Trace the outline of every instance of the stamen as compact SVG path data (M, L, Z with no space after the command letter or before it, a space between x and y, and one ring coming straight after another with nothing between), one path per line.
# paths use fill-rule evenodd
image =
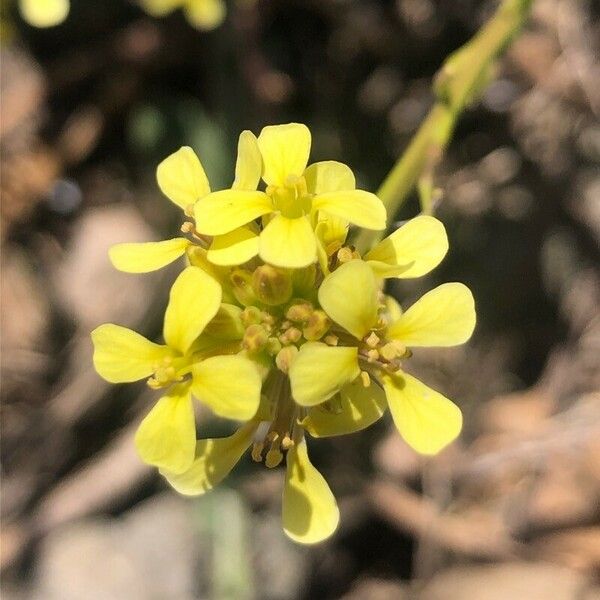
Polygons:
M364 371L361 371L360 375L362 382L363 387L368 388L371 384L371 380L370 376L368 372L363 370Z
M329 345L332 346L337 346L339 341L339 338L333 334L329 334L324 338L324 342Z
M372 349L367 352L367 356L368 362L372 363L377 361L380 357L379 353L376 349Z
M262 454L264 447L264 443L262 442L255 442L252 447L251 454L252 460L259 463L262 462Z
M371 348L377 348L380 342L380 338L373 332L372 331L368 337L367 337L365 341L367 345Z

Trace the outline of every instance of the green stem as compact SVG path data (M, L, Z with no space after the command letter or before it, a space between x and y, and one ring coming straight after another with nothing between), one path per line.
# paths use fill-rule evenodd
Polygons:
M494 15L471 40L447 58L435 79L434 87L436 102L406 150L387 176L377 193L385 205L390 219L397 213L423 173L433 168L441 158L454 130L459 117L467 106L479 97L491 79L493 61L508 45L524 24L529 14L533 0L504 0ZM384 232L361 230L353 242L362 253L383 237Z

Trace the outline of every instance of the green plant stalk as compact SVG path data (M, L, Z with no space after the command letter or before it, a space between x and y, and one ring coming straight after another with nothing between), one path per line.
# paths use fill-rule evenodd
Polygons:
M385 179L377 193L385 205L390 218L395 216L423 173L433 169L441 158L451 138L458 120L465 108L479 97L491 79L494 61L518 33L528 18L534 0L504 0L494 15L471 40L448 57L435 78L434 87L436 102L403 154ZM361 230L354 240L356 247L363 253L383 237L384 232Z

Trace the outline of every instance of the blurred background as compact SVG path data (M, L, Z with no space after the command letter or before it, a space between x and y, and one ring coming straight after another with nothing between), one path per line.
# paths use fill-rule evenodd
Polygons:
M600 598L596 580L600 570L600 5L592 0L536 0L529 24L498 65L495 78L480 101L466 112L435 178L444 195L437 212L449 231L451 250L440 268L425 279L394 284L390 290L405 305L438 283L457 279L471 286L478 304L478 328L464 348L417 351L409 367L429 384L456 400L466 416L462 439L433 460L418 457L403 443L387 416L366 432L311 444L311 456L339 499L342 525L330 541L313 548L294 546L282 533L280 523L282 469L270 471L244 460L221 488L201 499L182 499L136 457L132 434L156 396L143 385L110 386L91 367L90 329L109 320L158 338L167 294L178 267L149 275L126 275L112 269L106 253L112 243L172 238L180 225L179 211L161 196L153 176L158 161L188 143L199 153L215 190L231 183L238 132L293 120L307 123L313 132L312 160L339 159L353 167L362 188L375 191L432 104L431 79L445 57L472 36L498 4L485 0L228 0L226 22L210 32L193 28L180 11L156 19L128 0L72 1L69 17L59 26L40 30L24 22L15 3L2 1L1 92L1 237L2 597L7 600L265 599L588 600ZM419 210L414 196L394 220L407 219ZM223 434L223 425L204 419L203 435Z

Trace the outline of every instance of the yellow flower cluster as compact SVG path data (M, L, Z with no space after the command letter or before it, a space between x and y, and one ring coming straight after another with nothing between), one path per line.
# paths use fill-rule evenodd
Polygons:
M401 436L419 453L435 454L458 436L463 421L458 406L402 370L413 346L455 346L469 339L475 324L474 300L469 290L460 283L447 283L429 292L405 311L382 290L386 278L414 278L426 274L442 260L449 246L442 222L430 216L416 216L362 256L346 240L350 224L382 231L386 226L386 209L374 194L356 189L353 173L346 165L331 160L307 165L312 139L305 125L293 124L265 127L257 138L247 130L240 135L234 182L230 189L212 192L199 159L189 147L182 148L159 164L156 177L163 193L182 210L186 218L182 230L187 236L155 243L121 244L111 248L110 257L116 268L131 273L155 271L185 254L188 264L173 284L164 320L164 345L156 344L131 331L109 323L93 331L95 368L110 382L127 382L149 377L148 384L164 393L137 430L136 445L143 460L156 467L174 488L185 495L201 495L223 480L248 449L253 459L272 469L285 460L287 466L283 497L283 529L290 538L301 543L316 543L330 536L338 526L339 510L327 483L309 460L305 434L317 438L357 432L378 420L388 407ZM217 415L244 422L237 432L226 438L197 440L192 396Z

